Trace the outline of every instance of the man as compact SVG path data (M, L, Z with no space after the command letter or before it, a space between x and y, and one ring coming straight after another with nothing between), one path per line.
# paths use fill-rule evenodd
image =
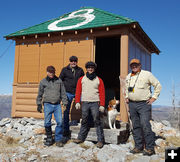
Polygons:
M55 74L55 68L52 66L48 66L47 69L47 77L40 81L38 94L37 99L37 106L38 104L37 111L41 113L42 113L42 101L44 105L44 124L47 137L45 142L44 144L48 146L52 145L53 143L52 133L51 124L52 115L54 112L54 115L57 125L55 129L55 138L56 146L61 147L63 146L62 139L63 135L62 122L62 112L60 103L62 98L62 102L65 108L68 102L65 90L63 83Z
M134 154L143 152L143 155L147 155L150 156L154 154L155 154L154 148L155 144L155 140L154 133L151 128L150 122L151 116L151 104L157 99L159 95L161 90L161 86L159 81L153 76L151 72L147 71L141 69L141 64L139 60L137 59L132 59L130 62L130 67L132 71L126 78L126 103L130 104L129 105L129 107L130 117L132 122L133 128L133 136L135 143L135 147L133 150L129 151ZM153 96L151 93L151 84L154 88L154 91ZM145 150L144 148L143 138L144 138L145 146Z
M101 78L97 77L95 72L96 66L95 62L90 61L85 64L85 67L87 71L86 75L80 78L78 81L76 89L76 94L75 98L76 106L75 104L76 109L80 109L80 99L82 103L82 118L80 131L78 135L78 137L74 142L78 144L84 142L87 136L89 130L88 119L90 112L93 118L96 129L97 136L98 142L96 146L99 148L102 148L104 144L104 135L102 126L100 120L100 112L104 112L105 98L105 93L104 84Z
M66 90L66 94L68 99L68 103L65 111L64 112L64 118L63 122L64 135L65 137L69 137L70 136L69 125L69 113L72 101L75 96L76 85L79 78L84 75L84 72L82 68L78 67L77 62L78 64L78 58L75 56L71 56L69 59L69 65L63 68L61 72L59 77L63 82Z

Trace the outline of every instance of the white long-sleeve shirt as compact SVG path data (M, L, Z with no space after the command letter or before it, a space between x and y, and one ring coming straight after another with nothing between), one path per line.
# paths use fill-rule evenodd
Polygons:
M161 89L161 85L159 81L155 78L151 72L143 70L141 70L141 71L136 74L137 75L131 76L131 73L128 74L126 78L126 98L127 98L133 101L142 101L150 99L152 97L156 99L157 99L160 94ZM134 90L132 92L128 92L128 87L133 87L134 85ZM154 92L152 95L151 90L151 84L154 88Z

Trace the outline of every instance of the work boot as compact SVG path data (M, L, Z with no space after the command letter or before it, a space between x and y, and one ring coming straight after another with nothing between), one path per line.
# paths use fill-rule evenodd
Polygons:
M143 151L143 149L134 148L133 150L130 150L130 153L134 154L138 153L142 153Z
M102 148L104 146L103 142L98 142L96 145L97 148Z
M143 155L147 156L151 156L151 155L155 154L155 153L154 149L147 149L146 151L146 148L143 152Z
M46 141L45 139L44 145L49 146L53 145L53 140L52 136L47 136Z
M60 142L56 142L56 146L59 147L63 147L63 143L59 141Z
M47 138L45 140L44 145L49 146L53 145L53 143L52 132L51 127L45 127L46 134Z
M74 139L73 142L77 144L78 144L85 142L79 139Z

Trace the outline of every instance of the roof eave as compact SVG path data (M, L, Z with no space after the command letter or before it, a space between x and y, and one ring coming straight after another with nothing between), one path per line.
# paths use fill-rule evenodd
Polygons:
M142 36L145 37L146 41L147 40L151 47L151 53L156 53L158 56L160 52L161 52L157 46L155 44L150 38L144 31L138 22L137 22L133 24L137 25L136 26L136 30L139 30L140 31Z

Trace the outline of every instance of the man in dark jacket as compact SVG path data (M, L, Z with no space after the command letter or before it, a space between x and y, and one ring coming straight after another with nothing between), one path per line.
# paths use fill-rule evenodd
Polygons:
M62 80L55 75L55 68L52 66L48 66L47 69L47 77L40 81L38 94L37 99L36 101L38 106L37 109L38 112L42 113L42 101L44 105L44 124L47 137L45 142L44 144L48 146L52 145L53 143L52 133L51 124L52 115L54 112L54 115L57 125L55 129L55 138L56 146L61 147L63 146L62 140L63 135L62 120L62 111L60 103L61 101L61 99L64 106L65 108L68 102L63 82L62 81Z
M64 136L68 136L67 137L70 135L69 126L69 113L72 101L75 96L76 86L78 79L82 76L84 76L84 72L82 68L78 67L77 62L78 64L78 58L75 56L71 56L69 59L69 65L68 65L62 69L62 70L59 77L63 82L66 90L66 94L68 99L68 104L65 111L64 112L64 124L63 122L64 128Z

